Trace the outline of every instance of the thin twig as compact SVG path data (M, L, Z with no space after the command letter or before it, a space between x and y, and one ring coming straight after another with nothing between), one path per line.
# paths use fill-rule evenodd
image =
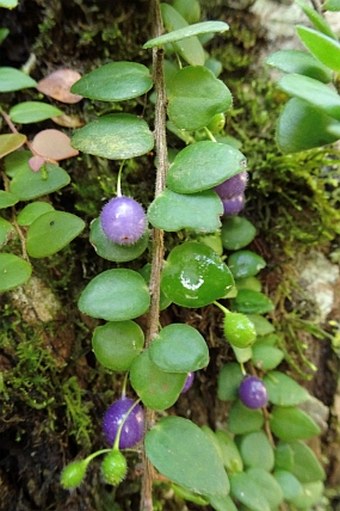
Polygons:
M155 150L157 158L157 168L155 190L155 198L164 190L168 164L166 138L166 95L164 78L163 63L164 58L162 49L156 48L153 51L153 71L156 95L155 120L155 127L154 131L155 141ZM160 286L161 272L164 256L164 235L162 230L154 229L153 234L152 257L152 265L150 281L151 304L148 319L148 325L146 337L146 348L150 345L152 341L157 334L159 329L160 301ZM146 455L145 450L143 450L143 469L141 495L140 506L140 511L153 511L153 504L152 491L153 481L155 477L153 468ZM153 23L153 32L152 36L155 37L163 33L163 27L160 10L159 0L151 0L151 12ZM145 431L149 430L153 426L155 419L155 415L153 410L147 409L145 416Z

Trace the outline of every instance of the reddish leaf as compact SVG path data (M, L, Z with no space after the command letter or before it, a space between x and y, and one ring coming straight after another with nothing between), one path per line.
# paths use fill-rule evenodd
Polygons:
M34 138L31 144L32 151L38 156L45 158L45 159L57 161L78 155L78 151L71 146L69 137L61 131L53 129L47 129L38 133Z
M45 78L39 81L37 85L37 89L44 94L53 98L61 102L71 104L76 103L82 100L82 96L71 93L70 89L73 84L81 78L81 76L77 71L70 69L61 69L53 72Z

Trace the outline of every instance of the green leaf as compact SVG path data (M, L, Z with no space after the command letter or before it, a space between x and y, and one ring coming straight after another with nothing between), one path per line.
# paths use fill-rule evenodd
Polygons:
M300 25L297 25L297 31L298 35L304 45L318 60L331 69L337 72L340 72L340 43L336 40L311 28Z
M246 246L252 242L256 235L256 228L250 221L243 217L237 216L231 216L223 220L223 223L221 233L223 247L227 250L238 250Z
M290 441L303 439L307 439L320 434L320 427L315 423L311 417L301 410L295 407L287 407L275 406L271 412L270 423L271 430L276 437L284 441Z
M103 272L92 279L81 293L78 303L80 311L92 317L104 319L108 321L123 321L135 318L142 315L148 310L150 303L150 298L148 288L142 276L138 273L129 269L111 269Z
M256 341L252 348L252 362L258 369L267 371L275 368L280 364L284 357L284 352L280 349L274 346L270 346L260 343L259 345Z
M210 497L209 498L209 502L215 511L237 511L237 508L234 503L232 499L228 496L212 496Z
M256 314L248 314L248 319L254 324L257 336L264 336L271 333L275 331L275 329L273 325L267 319L260 315Z
M240 438L239 447L242 458L246 466L251 467L260 467L268 472L272 470L274 466L274 451L266 435L263 431L256 431L245 435Z
M255 468L251 468L246 471L246 473L252 481L254 481L261 490L272 510L282 503L284 496L281 487L272 474L271 474L262 468L257 467Z
M278 85L285 92L309 103L314 107L320 110L331 117L340 120L340 97L335 90L313 78L296 74L291 74L283 77L279 80Z
M39 122L54 117L62 115L63 113L61 110L49 104L41 102L35 101L27 101L18 104L11 108L9 112L9 116L14 123L19 123L23 124Z
M228 259L228 265L235 279L246 278L251 276L255 276L258 272L266 266L266 263L264 259L256 253L249 250L240 250L230 255Z
M13 193L2 190L0 190L0 209L4 209L14 205L19 201L18 197L14 194Z
M97 218L91 222L90 229L90 242L99 256L110 261L119 262L127 262L137 258L146 250L149 239L149 232L146 232L135 244L123 246L116 243L107 238L103 232L99 218Z
M9 29L5 28L0 28L0 44L2 44L2 42L6 39L10 32Z
M284 499L289 502L293 499L302 495L303 491L303 487L299 481L291 472L283 470L277 470L274 472L274 476L281 488L283 493Z
M230 480L231 488L231 496L236 499L243 504L252 511L271 511L269 504L261 490L261 488L245 473L239 473L231 476Z
M287 375L279 371L271 371L265 375L264 380L265 386L266 386L270 402L276 405L283 406L292 406L297 405L309 399L309 395L308 391L297 383Z
M93 100L110 101L121 101L137 97L149 91L152 87L153 83L148 68L142 64L124 61L108 63L100 67L85 75L71 87L71 92Z
M208 500L204 497L201 496L174 483L171 483L171 488L174 492L176 496L183 500L195 503L196 504L201 506L205 506L209 504Z
M178 305L191 308L202 307L211 303L215 300L224 296L231 290L234 284L231 272L218 255L209 247L203 243L191 242L187 242L177 246L171 251L163 268L161 284L161 288L168 298Z
M297 496L291 500L291 503L298 508L310 509L320 501L324 490L324 484L320 481L315 481L317 482L306 483L302 485L302 494Z
M294 453L291 444L280 442L276 445L275 452L275 469L281 469L289 471L291 470L294 464Z
M14 288L18 286L22 285L28 281L31 275L32 269L30 263L13 254L1 253L0 256L0 292L4 292Z
M12 231L13 231L13 227L11 223L4 219L5 218L0 217L0 248L6 244Z
M144 335L142 330L139 325L130 320L121 322L109 322L104 325L96 327L93 333L92 342L92 347L98 361L105 367L114 371L128 371L133 361L139 354L143 348L144 342Z
M297 478L300 482L305 483L314 482L320 480L324 480L326 477L325 471L316 457L314 453L304 442L297 441L282 445L288 445L293 453L293 466L289 469Z
M185 18L188 23L195 23L199 21L201 17L201 11L200 4L198 0L174 0L173 7Z
M340 137L340 123L335 120L314 107L308 103L298 98L292 98L285 106L279 118L276 135L278 146L285 153L290 153L297 152L325 145L337 141Z
M222 430L218 430L215 435L218 443L219 450L221 453L223 463L228 473L241 472L243 469L243 462L238 449L231 435L227 432Z
M220 21L207 21L193 24L178 29L171 32L152 39L146 42L143 46L144 49L152 48L158 46L163 46L168 43L177 42L190 37L208 33L220 33L229 30L229 27L227 23ZM164 14L164 3L162 9Z
M248 278L240 279L236 279L235 282L237 289L237 290L246 289L251 289L249 290L260 292L262 288L262 287L261 283L259 279L255 277L246 277Z
M18 6L18 0L0 0L0 7L6 8L8 9L12 9Z
M177 400L183 388L187 374L183 373L166 372L162 370L152 361L148 350L146 350L133 360L130 370L130 383L135 391L141 399L144 405L154 410L165 410L174 404Z
M206 343L202 335L194 328L186 324L181 324L173 323L161 329L159 333L154 339L150 347L150 356L153 362L163 371L184 373L201 369L207 366L209 362L209 351Z
M35 220L43 214L50 211L54 210L53 206L47 202L37 201L27 205L22 209L18 215L17 219L18 225L23 226L28 226L32 224Z
M151 263L146 263L138 272L142 275L146 282L148 286L150 285L151 271L152 268ZM160 291L160 309L161 311L165 309L171 304L171 299L170 301L161 289Z
M242 435L258 431L262 428L264 421L262 412L259 410L254 410L249 408L244 405L241 401L237 400L230 409L228 419L228 427L229 431L237 435Z
M0 67L0 92L10 92L33 87L37 86L37 82L30 77L25 73L21 71L11 67Z
M220 80L208 69L202 66L189 66L179 70L172 80L169 86L168 97L168 114L169 118L178 128L188 130L195 130L206 127L213 117L219 113L224 112L230 108L232 101L232 97L230 92L226 85Z
M76 237L80 234L85 227L84 221L77 216L69 213L54 210L45 213L37 218L29 227L27 235L27 251L30 256L34 258L40 258L50 256L58 252L66 246Z
M331 27L324 16L318 12L312 7L307 4L301 0L296 0L296 2L302 9L311 22L314 26L316 30L323 33L328 36L332 38L337 39L337 37L334 33Z
M21 147L26 141L27 140L26 136L18 133L19 134L1 134L0 137L0 158L1 158Z
M239 151L225 144L208 141L200 141L185 148L178 153L169 169L167 177L167 185L174 192L186 194L193 194L205 190L210 189L226 180L245 169L246 160L243 154Z
M340 0L325 0L324 4L323 5L324 8L329 11L333 11L335 12L340 11Z
M76 131L72 138L72 146L83 152L106 158L115 160L133 158L147 153L151 151L154 145L154 138L146 122L142 119L130 114L112 114L101 117Z
M151 224L155 227L170 232L175 232L184 229L191 229L197 232L205 233L217 231L221 226L220 217L223 212L223 206L221 200L215 192L209 190L200 193L188 195L179 194L167 189L166 189L158 195L150 205L148 209L148 218ZM200 213L204 211L204 216Z
M219 399L225 401L230 401L236 399L238 395L238 390L239 386L243 379L243 375L239 363L231 362L224 365L221 369L218 375L217 386L217 394Z
M162 3L160 6L164 25L168 32L175 32L175 40L171 42L172 36L171 34L165 34L165 38L170 37L170 41L168 38L168 43L171 43L171 48L183 58L188 64L195 65L203 65L205 60L205 55L203 47L198 38L194 35L183 39L183 37L189 28L187 21L170 5ZM180 40L177 36L176 31L184 28L184 33L180 34ZM155 42L151 40L146 43L148 45L151 43L153 47ZM162 44L164 44L164 35ZM159 42L155 44L159 46Z
M239 312L246 314L264 314L273 310L275 305L272 302L265 294L248 289L240 289L236 297L233 301L233 307Z
M32 157L32 153L28 150L17 151L12 153L5 157L4 162L4 166L6 174L11 178L13 178L15 174L24 169L28 168L28 160Z
M271 66L275 67L287 73L295 73L313 78L322 82L329 83L332 79L332 74L329 69L307 52L298 50L280 50L273 53L267 58L266 63Z
M22 169L15 173L14 177L10 183L10 191L16 195L21 201L28 201L49 194L62 188L70 183L70 177L67 172L57 165L56 164L46 163L42 169L37 172L33 172L30 168L27 162Z
M151 462L161 474L179 484L199 494L215 496L229 494L229 482L221 460L214 446L210 440L200 428L187 419L176 417L167 417L162 419L146 434L145 441L146 453Z

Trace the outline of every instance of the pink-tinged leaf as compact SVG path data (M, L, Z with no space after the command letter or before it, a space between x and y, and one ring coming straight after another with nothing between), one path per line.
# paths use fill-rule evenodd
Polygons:
M32 157L31 157L28 162L28 163L30 167L33 172L38 172L43 165L45 164L45 159L42 157L37 155Z
M31 149L36 155L49 160L59 161L68 158L78 155L80 153L70 145L70 138L61 131L53 129L47 129L38 133L34 138L31 144Z
M85 123L84 122L79 116L75 115L70 115L64 114L59 116L51 118L53 119L51 120L57 124L57 125L68 128L72 128L73 129L82 127Z
M82 100L82 96L71 93L70 90L71 86L81 78L81 76L77 71L70 69L61 69L53 72L45 78L39 81L37 85L37 89L44 94L63 103L73 104Z

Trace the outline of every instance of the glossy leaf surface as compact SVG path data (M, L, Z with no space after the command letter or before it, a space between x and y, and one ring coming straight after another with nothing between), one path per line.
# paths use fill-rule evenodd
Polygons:
M54 254L66 246L76 237L80 234L85 227L84 221L77 216L69 213L54 210L43 214L36 219L30 226L27 235L27 251L30 256L34 258L40 258L50 256Z
M169 169L167 177L167 185L174 192L186 194L191 194L210 189L228 179L238 173L244 170L246 162L244 155L240 151L222 143L217 143L210 141L200 141L185 148L178 153Z
M220 80L216 78L212 72L203 66L189 66L180 70L170 82L168 94L168 115L170 119L178 128L188 130L195 130L203 128L208 125L212 118L220 112L224 112L230 108L232 101L232 97L230 92L226 85Z
M87 285L81 294L78 303L80 311L92 317L104 319L108 321L123 321L136 318L146 312L150 303L150 298L148 288L142 276L138 273L129 269L111 269L103 272L92 279Z
M264 314L273 310L274 306L272 302L265 294L248 289L240 289L236 297L233 301L233 305L236 310L245 314Z
M251 276L255 276L258 272L266 266L266 263L263 258L256 253L249 250L240 250L230 255L228 259L228 265L235 279L246 278Z
M22 146L24 144L26 140L26 136L21 134L1 134L0 137L0 158L1 158L11 153Z
M263 343L257 344L257 341L252 348L252 362L258 369L267 371L276 368L280 364L284 357L284 352L280 349L274 346L270 346L262 344ZM267 388L267 382L266 385Z
M0 67L0 92L8 92L15 91L36 86L36 81L34 80L25 73L15 68L9 67Z
M332 79L332 74L329 69L307 52L298 50L280 50L270 55L266 60L266 63L271 66L279 69L287 73L295 73L313 78L322 82L329 83Z
M49 194L62 188L70 183L70 177L67 172L57 165L46 163L44 169L34 173L30 168L27 161L19 171L15 173L13 180L10 183L10 191L16 195L20 200L27 201Z
M175 303L184 307L202 307L211 303L215 300L224 296L232 289L234 283L231 272L216 253L209 247L201 243L193 242L187 242L177 246L170 252L162 273L161 287L165 294Z
M173 323L161 329L159 333L154 339L150 347L150 356L153 362L163 371L184 373L201 369L209 364L209 353L207 345L202 335L194 328L186 324Z
M76 131L72 138L72 145L76 148L83 152L110 159L124 159L136 157L147 153L153 148L154 142L153 136L146 122L142 119L130 114L123 114L112 114L101 117L97 120L93 121Z
M303 0L297 0L296 4L297 3L302 9L313 25L316 30L332 38L337 39L337 37L334 33L332 29L325 16L317 11L314 5L312 6L307 3Z
M276 437L284 441L304 440L320 434L320 429L313 419L303 411L295 407L287 407L275 406L271 412L270 423L271 430Z
M336 40L311 28L299 25L297 28L297 33L305 47L321 62L328 67L336 72L340 72L340 43Z
M141 255L147 248L149 238L149 234L147 231L134 245L121 245L114 242L105 236L99 218L97 218L91 222L90 231L90 242L99 256L110 261L119 262L127 262L135 259Z
M0 253L0 292L4 292L14 288L23 284L28 281L31 275L32 269L31 264L19 257L13 254L5 253Z
M15 123L19 123L23 124L39 122L62 114L61 110L49 104L41 102L35 101L25 101L27 102L20 103L11 108L9 113L11 120Z
M146 434L145 443L147 456L158 471L166 477L199 494L208 495L227 495L229 491L229 482L221 460L214 446L201 429L189 420L178 417L167 417L162 419Z
M221 233L223 247L228 250L238 250L246 246L252 242L256 235L256 228L250 221L243 217L237 216L231 216L231 217L224 219L223 222Z
M215 192L209 191L188 195L179 194L165 188L150 205L148 211L148 217L151 224L155 227L170 232L175 232L184 229L191 229L197 232L213 232L217 230L221 227L220 217L223 212L223 207L219 198ZM204 210L204 215L200 214Z
M148 68L141 64L133 62L123 61L108 63L100 67L85 75L71 87L71 91L84 97L95 100L108 101L122 101L140 96L150 90L153 83Z
M185 373L178 373L163 371L153 362L149 354L149 350L146 350L134 360L130 369L130 381L133 388L141 399L144 405L154 410L165 410L174 404L177 400L182 390L187 374Z

